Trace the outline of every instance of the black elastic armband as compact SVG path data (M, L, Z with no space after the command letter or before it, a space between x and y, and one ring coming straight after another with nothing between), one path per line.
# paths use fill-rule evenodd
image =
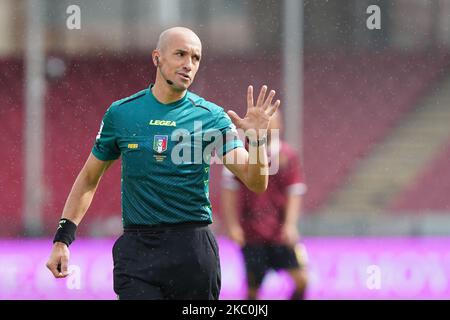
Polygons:
M61 242L66 244L68 247L75 239L75 234L77 227L77 225L71 221L65 218L64 218L59 221L59 225L56 232L53 242L53 243L57 242Z

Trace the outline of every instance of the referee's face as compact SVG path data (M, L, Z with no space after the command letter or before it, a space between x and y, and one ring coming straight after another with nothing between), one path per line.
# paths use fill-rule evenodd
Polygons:
M202 49L200 40L196 36L188 34L176 34L171 37L166 46L160 53L160 72L166 83L168 80L173 83L171 87L176 90L182 91L187 90L192 83L199 68L201 57L201 51Z

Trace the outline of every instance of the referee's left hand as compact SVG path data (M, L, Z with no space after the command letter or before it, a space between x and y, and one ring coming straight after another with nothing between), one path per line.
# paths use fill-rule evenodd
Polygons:
M268 90L267 86L264 85L261 90L257 100L256 105L254 104L253 87L249 85L247 93L247 113L243 119L238 116L234 111L228 111L228 114L236 127L243 129L246 133L250 130L255 130L257 138L261 135L260 130L266 131L268 127L270 119L277 110L280 105L280 100L276 100L276 102L272 103L276 93L273 89L270 91L268 96L266 96Z
M55 242L53 246L51 254L48 261L46 265L49 270L51 271L55 278L64 278L69 275L68 268L70 252L66 244L59 242Z

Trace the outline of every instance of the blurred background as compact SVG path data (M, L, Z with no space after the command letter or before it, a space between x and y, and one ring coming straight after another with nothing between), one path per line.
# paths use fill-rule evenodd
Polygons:
M111 249L113 241L122 231L120 205L120 161L114 164L102 180L94 200L77 233L79 239L73 245L71 261L81 277L56 281L45 268L54 232L67 196L93 145L103 114L112 102L148 87L156 74L150 55L162 30L179 24L193 29L203 41L203 60L192 91L228 109L245 113L247 85L267 85L280 93L285 121L284 138L295 146L302 159L307 188L299 228L309 253L311 282L309 299L404 299L450 299L450 118L450 0L253 0L249 1L227 0L0 0L0 142L4 152L0 169L0 299L57 299L61 297L87 299L113 299ZM214 229L220 240L224 279L222 298L231 299L245 297L242 262L236 246L223 234L220 206L221 165L214 165L211 170L210 195L214 212ZM261 298L284 299L293 286L283 273L273 272L266 277ZM379 285L369 285L373 276L381 276Z

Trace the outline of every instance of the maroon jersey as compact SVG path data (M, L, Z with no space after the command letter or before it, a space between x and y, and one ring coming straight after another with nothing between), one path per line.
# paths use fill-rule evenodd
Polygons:
M269 156L269 161L279 161L279 169L277 173L269 176L269 182L267 190L261 194L257 194L249 190L228 170L224 166L223 175L223 187L232 190L238 191L239 216L241 225L245 234L246 244L273 243L282 244L281 237L281 228L285 220L285 212L287 200L289 194L303 195L306 191L306 187L303 180L303 176L299 159L296 152L287 144L280 141L279 147L273 147L269 148L273 154Z

